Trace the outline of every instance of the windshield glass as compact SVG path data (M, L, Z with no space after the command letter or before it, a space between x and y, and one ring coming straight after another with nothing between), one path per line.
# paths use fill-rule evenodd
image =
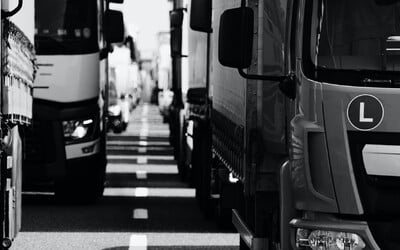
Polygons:
M353 70L378 71L400 71L400 4L398 1L378 0L322 0L320 1L314 1L313 21L311 35L311 60L318 69Z
M35 0L35 44L36 50L38 55L65 54L74 54L93 53L98 51L97 34L97 4L96 0Z

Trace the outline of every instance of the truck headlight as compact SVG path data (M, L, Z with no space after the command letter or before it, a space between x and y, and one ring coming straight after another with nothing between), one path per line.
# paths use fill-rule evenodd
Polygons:
M360 250L365 249L366 245L360 236L354 233L342 232L331 231L317 230L313 230L298 228L296 235L296 245L298 249L326 250Z
M112 105L108 107L108 111L110 115L115 116L117 116L121 114L121 107L118 105Z
M94 120L92 119L87 119L83 120L76 120L64 121L62 122L63 126L64 136L66 142L74 141L76 140L80 140L92 134L94 130Z

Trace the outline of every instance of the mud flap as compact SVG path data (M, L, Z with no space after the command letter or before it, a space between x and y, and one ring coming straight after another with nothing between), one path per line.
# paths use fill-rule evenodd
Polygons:
M241 239L245 242L249 249L254 250L269 250L268 248L269 242L267 238L259 238L255 237L255 235L248 227L244 221L240 216L237 210L233 209L235 210L232 210L232 222L236 229L240 235Z

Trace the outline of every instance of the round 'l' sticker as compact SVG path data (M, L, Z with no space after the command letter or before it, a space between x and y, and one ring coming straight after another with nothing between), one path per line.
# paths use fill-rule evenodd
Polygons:
M380 100L376 97L372 95L364 94L356 97L351 100L347 108L347 115L348 119L352 126L359 130L364 131L372 130L379 126L383 119L384 115L384 108Z

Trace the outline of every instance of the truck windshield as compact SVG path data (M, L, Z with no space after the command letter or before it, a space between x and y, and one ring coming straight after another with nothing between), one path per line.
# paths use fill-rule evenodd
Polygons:
M321 0L319 1L314 1L311 35L311 59L317 70L345 70L390 72L400 71L400 4L398 1L378 0Z
M41 55L64 54L76 54L93 53L98 51L97 32L97 4L96 0L35 0L35 45L37 54Z

